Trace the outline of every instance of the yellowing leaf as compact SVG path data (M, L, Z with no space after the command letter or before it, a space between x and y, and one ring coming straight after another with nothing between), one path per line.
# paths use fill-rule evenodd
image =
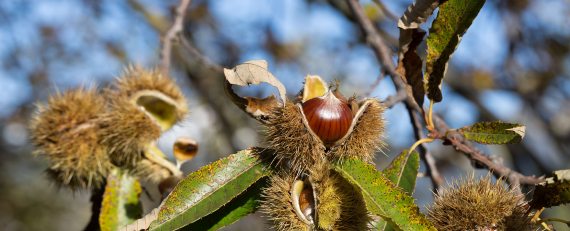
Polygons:
M160 208L157 218L150 226L150 230L176 230L196 222L217 211L237 197L261 179L265 177L270 173L267 167L258 157L258 151L254 150L243 150L205 166L194 172L178 183L178 184L165 200Z
M140 184L137 179L127 174L116 169L107 178L107 183L104 194L99 219L101 230L117 230L129 224L142 216L142 205L139 200L139 196L142 191Z
M452 54L455 50L461 39L484 4L486 0L449 0L439 5L439 12L437 17L433 23L428 35L427 42L426 72L423 78L427 80L426 87L428 98L436 102L442 101L442 96L440 87L446 70L448 61Z
M334 169L361 192L368 210L373 214L381 217L392 225L402 230L436 230L433 226L425 217L414 203L414 199L380 172L376 170L374 166L357 159L349 159L335 164Z
M463 134L466 139L474 141L479 143L486 144L503 144L518 143L524 138L525 132L525 126L519 124L509 123L497 121L491 122L480 122L475 124L471 126L464 127L458 130L459 132Z
M417 175L419 168L419 155L416 151L410 152L407 150L403 150L382 172L386 177L396 185L402 188L406 192L410 195L412 195L415 187ZM379 230L394 230L396 229L381 218L374 226Z

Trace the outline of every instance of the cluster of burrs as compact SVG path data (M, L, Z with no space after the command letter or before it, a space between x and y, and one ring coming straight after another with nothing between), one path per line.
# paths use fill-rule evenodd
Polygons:
M358 100L354 97L347 99L338 91L338 83L331 87L318 76L306 76L304 88L294 102L288 101L281 105L275 106L264 122L267 143L275 169L275 174L270 178L268 187L264 189L262 196L261 209L272 222L275 230L367 230L370 219L362 198L356 189L331 168L331 162L351 158L357 158L371 163L374 156L384 145L382 137L384 128L384 122L382 116L384 109L380 102L375 99Z
M161 134L183 119L188 111L186 100L175 82L170 78L162 75L157 71L150 71L137 67L128 67L122 76L116 79L113 85L100 91L94 88L79 88L52 95L47 102L40 105L30 124L31 136L38 155L45 156L49 162L48 173L58 184L75 189L100 187L113 169L123 169L140 178L158 183L170 177L180 177L182 174L179 168L166 159L165 155L157 148L156 143ZM195 153L195 149L184 156L184 152L175 152L181 160L192 158Z

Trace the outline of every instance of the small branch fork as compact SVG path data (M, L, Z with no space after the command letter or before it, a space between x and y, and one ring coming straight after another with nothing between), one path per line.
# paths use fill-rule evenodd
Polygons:
M437 131L445 131L449 130L443 119L435 115L432 117L431 112L429 112L428 124L430 133L427 138L423 136L422 115L423 109L415 103L413 96L410 92L406 92L406 86L396 69L392 59L392 52L371 21L365 14L362 8L357 0L346 0L349 6L354 15L359 26L366 36L366 40L374 51L383 72L390 76L397 90L397 94L387 98L388 108L401 101L404 102L410 116L410 119L413 126L416 139L426 141L428 140L439 139L451 144L456 150L461 152L475 163L479 164L492 172L497 177L505 177L511 187L520 190L520 185L523 184L533 185L543 181L542 177L526 176L507 167L495 162L488 156L465 141L465 138L457 132L449 131L451 132L440 133ZM418 142L418 146L422 160L426 165L427 169L426 174L430 177L435 189L443 183L443 178L439 173L434 159L427 150L423 142ZM406 94L405 99L400 99L402 92ZM433 119L438 122L434 126Z
M160 65L160 69L163 75L168 75L170 67L171 60L172 42L179 36L177 36L183 29L183 25L185 13L192 0L181 0L180 3L176 9L176 14L175 19L172 25L165 34L162 39L162 45L160 53L160 57L161 61Z

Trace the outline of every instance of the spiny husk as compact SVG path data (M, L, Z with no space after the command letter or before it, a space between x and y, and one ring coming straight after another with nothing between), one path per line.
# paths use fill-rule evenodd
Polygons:
M341 176L329 168L330 164L326 162L321 162L315 166L311 171L311 178L317 193L317 213L319 229L326 230L368 230L368 224L371 220L366 209L363 199L359 192L348 182Z
M360 105L363 111L355 120L355 124L349 134L337 143L327 149L324 144L310 129L299 106L289 103L275 111L266 124L266 138L268 145L276 152L274 157L277 162L286 162L294 172L298 174L313 166L320 160L326 158L330 160L351 157L358 158L362 160L371 162L376 152L381 150L385 145L383 141L384 123L382 116L384 108L378 100L370 99Z
M312 166L318 161L324 159L325 147L321 140L309 132L308 127L303 122L302 114L297 106L293 103L287 102L284 106L276 109L269 118L267 124L265 124L266 136L266 141L271 148L275 151L274 160L279 164L286 163L295 174L299 174L308 168ZM283 169L288 173L290 169Z
M339 159L343 159L349 157L357 158L368 162L372 161L376 153L386 146L383 140L384 130L384 124L383 113L385 109L379 101L375 99L370 99L363 102L361 107L366 107L360 117L358 117L351 133L344 140L332 147L329 155L334 158Z
M260 211L272 222L273 228L278 231L292 231L290 230L308 231L312 229L309 225L305 224L297 215L294 211L293 202L290 192L292 184L295 180L294 176L290 174L287 175L283 174L275 174L270 177L269 184L262 192L262 200L260 204Z
M290 174L276 174L270 178L269 185L262 193L262 199L260 209L268 218L273 224L273 228L279 231L302 230L368 230L367 226L370 220L363 200L359 193L347 182L340 176L328 168L328 164L324 163L317 163L316 167L311 172L309 178L315 190L316 200L316 227L303 223L294 211L293 202L290 192L293 183L296 179Z
M161 133L161 128L146 114L136 106L123 98L113 98L109 100L109 106L110 110L105 115L103 121L106 126L103 130L103 142L108 148L110 157L113 163L118 166L122 166L130 168L134 167L142 160L144 151L149 145L160 137Z
M514 190L510 190L503 186L504 182L500 179L493 183L489 175L479 180L475 180L473 176L440 191L436 197L434 203L428 213L428 219L432 221L435 227L440 230L536 230L537 227L532 223L530 214L527 214L528 208L522 195L518 195Z
M171 172L163 166L160 165L150 160L146 159L142 159L131 171L132 174L141 178L143 178L157 184L168 178L172 176Z
M157 121L144 107L137 104L136 98L143 94L151 93L156 95L163 96L174 104L176 117L175 122L182 120L188 110L186 104L186 100L178 87L172 79L162 76L159 72L154 70L150 71L145 70L139 67L129 67L125 71L122 77L118 78L112 89L107 89L105 93L108 101L109 109L104 118L105 125L104 134L104 142L109 148L109 154L113 163L119 166L126 167L132 169L143 159L143 152L150 144L158 139L163 131L163 129Z
M96 89L88 89L80 88L62 93L55 94L49 98L47 105L38 105L38 110L32 119L30 126L32 141L36 147L35 153L46 157L49 161L48 173L58 184L70 187L74 189L81 188L99 187L102 183L109 170L113 167L109 160L105 146L100 144L101 130L100 117L105 111L105 99L97 93Z
M116 97L130 99L142 91L157 91L167 96L177 103L177 123L184 118L188 111L186 100L180 89L173 79L163 75L157 70L146 70L140 67L132 66L126 69L121 77L117 79L115 86L116 92Z

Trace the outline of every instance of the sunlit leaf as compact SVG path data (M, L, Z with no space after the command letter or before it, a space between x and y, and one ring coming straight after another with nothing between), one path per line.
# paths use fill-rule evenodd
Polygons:
M244 150L203 167L189 175L179 183L166 199L159 212L157 220L151 224L150 230L173 230L181 228L198 221L206 216L215 212L241 194L253 184L269 174L269 170L260 160L254 150Z
M137 179L119 170L115 169L107 178L107 182L103 198L99 220L101 230L117 230L142 217L142 205L139 200L139 196L142 191L140 184Z
M254 213L258 208L261 197L261 189L266 186L267 182L262 179L254 184L243 193L213 213L185 227L184 230L217 230L233 223L249 214Z
M520 124L502 122L498 121L491 122L479 122L471 126L464 127L458 130L466 139L474 141L479 143L486 144L506 144L517 143L521 142L524 137L525 133L525 126Z
M419 168L419 154L415 151L408 153L408 150L404 150L391 162L389 166L385 168L382 172L385 176L395 184L400 187L406 192L412 196L414 190L417 176Z
M419 168L419 154L414 151L410 153L407 150L403 150L382 172L385 176L395 184L403 189L407 194L412 195L414 190L417 176ZM393 226L389 224L385 221L381 219L375 226L380 230L395 230Z
M418 207L414 203L414 199L400 188L393 183L385 176L380 172L376 170L374 166L357 159L349 159L340 163L336 163L334 169L352 184L361 191L368 210L373 214L379 216L401 230L436 230L420 211Z
M427 42L426 72L424 78L427 79L427 92L428 98L436 102L442 101L441 85L447 66L448 61L452 54L455 50L461 39L484 4L486 0L449 0L440 4L438 14L429 31Z

